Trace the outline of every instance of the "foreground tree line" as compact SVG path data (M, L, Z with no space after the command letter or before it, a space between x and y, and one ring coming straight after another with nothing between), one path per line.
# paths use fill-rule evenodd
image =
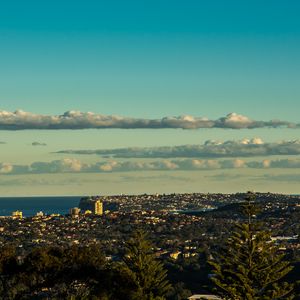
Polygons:
M0 299L105 299L144 300L185 299L184 290L178 291L178 286L173 286L169 283L167 272L162 262L156 259L151 242L148 240L147 233L138 230L134 232L130 240L126 242L124 254L121 261L112 263L106 261L99 246L83 246L75 245L67 248L49 247L35 248L23 258L18 257L15 246L7 246L2 249L0 255ZM242 207L244 219L236 223L233 233L216 252L212 254L209 263L211 267L211 279L214 285L212 292L224 299L239 300L250 300L295 299L294 288L294 283L285 282L285 277L292 269L289 263L284 260L284 255L280 253L278 247L271 241L270 233L262 229L262 225L255 219L258 212L255 202L254 195L249 195Z

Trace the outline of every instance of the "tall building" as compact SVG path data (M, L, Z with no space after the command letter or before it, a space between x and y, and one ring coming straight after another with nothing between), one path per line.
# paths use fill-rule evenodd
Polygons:
M103 204L100 200L96 200L94 203L94 214L97 215L103 215Z
M100 198L101 197L95 196L93 197L87 197L81 198L79 205L79 209L80 208L82 212L87 212L91 211L92 214L100 216L103 215L103 203Z

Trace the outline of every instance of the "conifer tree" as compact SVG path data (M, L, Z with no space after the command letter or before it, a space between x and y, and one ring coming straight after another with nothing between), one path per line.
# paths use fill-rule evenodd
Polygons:
M245 218L244 222L235 224L235 229L220 252L214 254L214 258L210 263L213 268L214 275L212 280L217 290L224 299L239 300L258 300L293 299L292 290L293 292L293 285L286 282L282 282L282 279L290 272L292 268L287 261L284 261L284 254L280 254L277 247L271 239L269 232L262 229L262 224L255 220L258 210L255 201L255 195L249 192L245 202L242 206L243 214Z
M167 279L167 272L164 268L162 263L157 260L153 252L151 243L147 239L146 234L142 231L136 231L131 238L126 244L126 251L121 266L121 270L128 280L127 284L131 287L128 295L131 300L139 299L148 300L164 300L167 293L171 287Z

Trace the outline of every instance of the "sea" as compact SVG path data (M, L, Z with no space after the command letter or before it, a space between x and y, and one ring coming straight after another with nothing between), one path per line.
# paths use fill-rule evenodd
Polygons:
M64 215L69 213L70 208L77 207L82 196L57 196L47 197L43 196L41 197L0 197L0 216L11 216L12 212L18 210L23 212L23 216L27 217L36 215L37 212L41 211L46 214L57 214Z

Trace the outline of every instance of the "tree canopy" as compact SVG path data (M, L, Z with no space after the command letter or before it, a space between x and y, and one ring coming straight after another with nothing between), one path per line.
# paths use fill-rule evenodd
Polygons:
M231 236L227 240L225 246L221 248L220 252L214 254L213 260L210 261L213 271L212 281L215 285L217 290L225 299L240 300L260 300L283 299L293 299L293 285L283 281L284 277L293 269L288 262L284 260L284 254L280 253L279 249L271 239L270 232L263 230L261 223L257 221L256 216L258 212L258 208L255 203L255 194L249 193L247 199L241 206L244 216L243 222L237 222Z
M153 252L153 248L146 235L143 231L135 231L132 237L126 244L125 254L120 269L125 274L133 288L130 294L130 299L135 300L135 299L154 300L163 300L171 287L167 279L167 272L164 268L162 262L157 260Z

